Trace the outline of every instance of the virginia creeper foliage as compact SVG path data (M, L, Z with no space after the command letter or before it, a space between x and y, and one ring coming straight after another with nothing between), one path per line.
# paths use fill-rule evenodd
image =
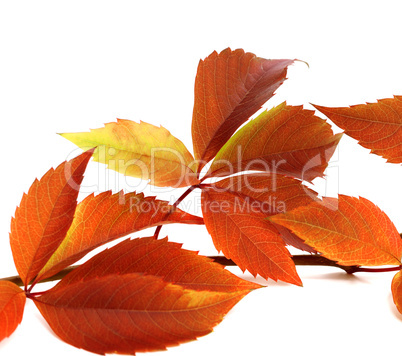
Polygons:
M402 240L394 225L384 213L376 206L366 199L339 195L339 199L331 198L324 198L322 202L317 202L297 208L284 214L280 214L271 217L271 221L278 223L290 229L307 243L322 253L326 257L345 265L363 265L367 266L400 265L402 253Z
M362 146L369 149L374 153L387 159L388 162L395 163L402 163L402 132L401 128L402 124L402 96L396 96L392 99L384 99L380 100L376 103L369 103L365 105L355 105L348 108L329 108L322 106L315 105L315 107L333 121L335 124L344 129L347 134L359 141Z
M10 336L21 322L25 305L26 297L23 291L16 285L10 282L6 281L0 281L0 340Z
M126 194L121 193L113 194L109 191L95 196L91 194L80 203L77 207L73 221L65 237L57 249L39 273L40 279L50 277L68 266L78 261L89 252L101 245L139 230L161 224L177 223L196 224L203 224L203 219L184 212L177 208L173 211L167 202L158 200L153 197L146 197L142 194L130 193Z
M16 209L15 216L11 222L10 242L16 267L21 278L26 286L34 279L61 243L73 220L80 186L86 166L93 152L91 150L70 161L62 163L55 170L51 169L44 175L40 181L35 180L28 193L23 196L20 206Z
M279 106L263 113L243 127L231 137L217 154L209 170L206 175L211 177L227 175L247 170L259 170L283 174L308 181L321 176L342 135L333 135L330 125L323 120L315 116L313 111L305 110L301 107L291 107L284 103Z
M237 129L253 115L268 99L272 97L275 91L286 79L287 67L295 61L291 60L269 60L257 57L251 53L246 53L241 49L231 51L228 47L218 55L215 51L204 60L199 62L195 83L195 96L192 126L192 134L195 156L199 163L198 168L198 173L206 163L212 159Z
M68 134L70 133L60 134L85 150L99 145L94 154L94 160L101 163L106 163L109 168L129 176L138 177L144 179L150 179L151 184L162 187L167 186L181 187L198 183L194 170L194 158L181 141L173 136L169 131L162 127L158 127L144 122L137 123L132 121L119 119L118 121L106 124L104 128L95 129L88 132Z
M120 119L88 132L60 134L85 151L75 158L48 170L24 195L11 220L10 243L19 277L0 279L0 340L10 336L22 320L26 298L31 298L56 335L69 344L97 354L113 353L134 354L138 352L163 350L208 334L241 299L261 285L240 278L225 269L223 265L235 265L252 275L302 286L302 281L295 266L304 255L312 264L338 266L348 272L371 271L364 266L395 266L381 269L398 271L401 267L402 240L393 223L381 209L367 199L341 195L337 198L321 197L307 184L322 176L343 134L333 134L331 124L303 106L290 106L284 103L253 116L285 81L288 67L296 62L292 59L264 59L239 49L233 51L229 48L219 53L215 52L199 62L196 78L192 130L194 157L181 141L164 128L147 123ZM373 103L340 108L315 107L362 145L394 164L402 164L402 96ZM102 192L91 194L78 203L77 199L86 168L91 158L122 174L139 178L159 187L188 188L173 204L138 192ZM217 250L224 255L211 258L183 249L181 245L159 237L163 225L175 223L205 225ZM96 248L115 240L151 227L157 228L152 236L124 240L96 254L81 265L72 266ZM195 189L201 189L202 216L195 216L178 208L179 203ZM402 313L402 275L400 270L393 279L391 289L396 308ZM60 281L52 289L33 293L34 286L48 279ZM302 256L291 256L288 246L304 251Z
M209 259L181 249L179 245L151 237L134 240L127 240L93 258L72 272L53 288L34 300L37 306L54 331L60 338L77 347L101 354L117 351L121 353L131 353L135 351L161 350L209 333L212 329L235 304L253 289L260 286L239 279L213 263ZM98 324L95 329L93 323Z

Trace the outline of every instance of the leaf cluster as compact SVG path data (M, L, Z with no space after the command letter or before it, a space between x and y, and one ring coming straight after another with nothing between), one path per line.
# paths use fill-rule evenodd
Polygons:
M199 62L195 83L195 97L192 124L193 156L183 143L166 129L147 123L120 119L88 132L60 134L84 150L81 155L50 170L25 193L11 221L10 244L23 289L8 280L0 280L0 340L10 336L21 322L26 298L31 298L54 332L67 343L97 354L114 353L133 354L137 352L161 350L208 334L238 301L261 285L241 279L224 268L223 264L234 264L253 275L302 286L296 267L297 260L289 253L288 245L305 252L322 264L337 265L354 272L375 266L401 266L402 240L393 223L380 208L366 199L340 195L336 198L321 197L304 183L322 176L342 136L333 132L330 124L310 110L284 103L269 110L261 110L262 106L285 81L288 67L296 60L268 60L243 51L227 49L219 53L215 52ZM402 164L402 96L369 104L338 108L313 106L362 145L394 164ZM143 179L158 187L188 188L174 204L135 192L113 194L109 191L90 195L78 204L77 199L85 171L90 158L124 175ZM217 250L224 255L215 260L184 249L178 244L159 237L163 225L173 223L205 225ZM151 227L157 227L153 236L125 240L97 254L62 278L53 288L43 292L33 292L34 287L72 266L96 248L117 239ZM190 214L177 207L194 189L201 189L202 217ZM402 313L402 272L397 272L392 284L392 292L397 309Z

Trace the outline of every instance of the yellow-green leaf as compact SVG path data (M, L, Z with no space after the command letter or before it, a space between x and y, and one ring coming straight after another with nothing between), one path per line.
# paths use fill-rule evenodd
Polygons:
M107 123L104 128L91 129L90 132L66 133L60 135L69 140L84 150L93 147L97 147L93 156L95 161L106 164L111 169L128 176L149 180L151 184L162 187L168 186L181 187L197 184L198 180L194 171L195 166L193 157L182 142L176 138L164 127L159 127L143 122L138 123L128 120L119 119L115 122Z

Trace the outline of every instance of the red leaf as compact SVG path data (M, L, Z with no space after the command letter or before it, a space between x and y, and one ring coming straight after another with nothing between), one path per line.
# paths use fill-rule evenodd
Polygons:
M349 107L330 108L316 105L313 106L323 113L340 128L344 129L346 134L359 141L362 146L369 149L375 154L382 156L390 163L402 163L402 96L396 96L392 99L384 99L380 100L376 103L369 103L365 105L356 105Z
M263 209L263 213L269 216L292 210L298 207L306 205L318 200L317 193L303 185L301 181L288 177L277 174L263 173L256 173L252 174L246 174L230 177L217 182L212 186L217 190L232 193L240 193L255 200L255 204ZM304 243L304 241L284 227L276 225L277 230L286 244L291 245L297 248L311 253L316 252L312 247Z
M364 265L368 266L391 265L399 265L402 254L402 241L395 227L386 214L371 202L363 198L357 198L340 195L339 200L334 198L324 198L322 202L318 202L281 214L270 217L271 221L286 227L294 232L326 257L336 261L343 265Z
M207 177L226 176L239 172L252 170L267 171L273 174L278 173L309 181L317 177L321 177L341 137L341 134L334 135L329 124L314 115L313 111L304 109L300 106L287 106L285 102L269 111L265 111L234 134L218 153L207 173Z
M149 238L143 240L125 241L117 246L103 252L75 270L52 289L34 300L36 305L55 333L66 342L79 348L101 354L116 352L130 354L137 352L163 350L171 346L195 339L212 331L213 327L219 323L227 312L252 289L259 286L249 282L236 282L236 278L220 267L215 267L209 259L198 256L191 252L180 250L178 245ZM219 291L202 290L209 285L218 287ZM168 280L183 281L183 285L173 284ZM192 267L183 272L181 263Z
M392 281L391 288L393 299L394 302L399 312L402 314L402 271L399 271L394 277Z
M274 225L267 221L267 214L264 213L260 202L239 193L218 191L212 186L203 186L202 199L202 207L205 224L213 239L216 249L223 252L226 257L234 261L243 271L246 269L255 276L259 274L264 278L270 278L274 280L280 280L301 286L301 281L297 273L289 252Z
M195 158L200 161L198 171L199 173L203 166L214 157L219 150L231 136L247 119L261 108L262 104L272 97L275 91L286 79L287 67L295 61L285 59L279 60L269 60L257 57L251 53L245 53L241 48L233 51L229 48L218 54L214 52L204 60L199 62L195 84L195 100L193 113L192 134L194 146Z
M173 207L165 201L157 200L153 197L146 197L142 194L131 193L125 194L121 192L113 195L108 191L95 196L91 195L78 204L73 222L65 238L39 274L38 279L46 279L79 260L89 252L101 245L139 230L163 224L177 223L196 224L203 224L203 219L185 212L177 208L171 213Z
M10 336L15 330L22 321L26 298L25 293L16 285L10 282L6 281L0 281L0 341Z
M211 185L218 191L240 193L250 197L264 204L262 207L264 211L268 216L292 210L301 206L307 205L318 200L316 192L303 185L301 181L296 179L278 174L264 173L253 173L234 176L219 181Z
M180 244L168 242L167 238L158 240L153 237L147 237L133 240L128 239L109 249L98 254L77 269L68 274L59 284L60 288L81 280L84 281L112 274L145 273L160 277L166 282L177 284L187 289L223 292L228 292L254 289L259 287L255 284L241 279L226 270L219 264L206 257L200 256L195 252L182 249Z
M77 198L79 190L87 164L94 150L90 150L67 162L64 162L55 169L51 169L44 175L40 181L35 180L29 190L28 194L24 194L19 207L16 209L15 216L11 222L10 242L16 267L21 278L25 285L33 280L62 241L72 222L77 203Z

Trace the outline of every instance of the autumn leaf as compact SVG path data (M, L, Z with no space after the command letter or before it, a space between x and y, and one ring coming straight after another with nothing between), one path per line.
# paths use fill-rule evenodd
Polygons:
M146 238L128 239L96 255L79 268L69 273L59 284L59 288L80 280L84 281L112 274L145 273L160 277L166 282L177 284L187 289L223 292L257 289L258 285L241 279L229 272L221 265L206 257L200 256L195 252L182 249L181 244L169 242L167 238L158 240L153 237L144 237ZM100 265L105 267L100 270Z
M10 242L15 264L19 274L26 287L33 280L49 259L64 238L73 220L80 185L88 162L94 150L90 150L77 157L60 165L55 169L51 169L39 180L35 180L29 190L28 194L24 194L19 207L16 209L15 216L11 222Z
M162 187L171 186L177 188L197 184L198 180L194 172L194 158L181 141L173 136L170 132L163 127L159 127L143 122L138 123L128 120L119 119L115 122L107 123L104 128L93 129L89 132L73 133L64 133L60 135L84 149L97 146L94 155L94 160L101 163L107 164L108 168L128 176L149 180L151 184Z
M256 118L248 123L233 135L217 154L205 177L213 177L229 175L242 171L257 170L283 174L308 181L312 181L315 177L321 177L341 137L341 134L334 135L329 124L314 115L312 110L304 110L302 106L289 106L284 103L268 111L265 111Z
M0 281L0 341L10 336L15 330L21 322L23 315L26 299L25 293L15 284L7 281Z
M187 290L179 286L164 282L161 278L134 273L125 275L108 276L85 282L78 282L66 288L48 292L34 301L36 305L55 333L64 341L76 347L99 354L114 353L134 354L140 352L164 350L168 347L196 339L211 332L213 327L218 324L230 309L248 293L244 291L230 293Z
M227 312L251 290L260 287L252 283L244 281L236 282L237 277L220 267L213 267L213 263L208 259L180 249L179 245L169 243L165 240L159 241L151 238L125 241L95 257L76 269L52 289L33 300L53 330L62 340L76 347L100 354L115 352L129 354L140 352L162 350L210 333L215 325L219 323ZM221 291L203 290L210 285L215 286ZM191 268L184 271L181 262ZM225 284L229 288L225 292Z
M147 228L159 225L172 223L203 224L203 219L185 212L168 204L168 202L155 199L155 197L146 197L142 194L131 193L125 194L121 193L113 194L109 191L96 196L92 194L78 204L73 222L64 239L39 274L37 280L46 279L79 260L89 252L101 245L134 232Z
M318 200L317 193L303 185L302 182L293 178L277 174L263 173L255 173L251 174L244 174L231 177L221 180L212 185L216 191L223 191L236 194L239 193L253 199L253 203L259 208L262 208L263 213L269 216L289 211L301 206L307 205ZM304 241L284 227L275 225L282 239L288 244L305 251L312 253L316 251L310 246L304 243Z
M198 172L200 172L203 166L214 157L219 150L238 128L254 114L268 99L272 97L275 91L286 79L287 67L295 61L285 59L277 60L269 60L258 57L251 53L245 53L242 49L232 50L228 48L220 53L214 52L204 60L199 62L195 83L195 99L193 113L192 130L195 158L199 161Z
M307 206L303 206L289 212L270 217L271 221L284 226L291 230L304 240L307 244L312 246L325 257L337 261L343 265L362 265L369 266L392 265L401 265L402 241L395 227L386 214L371 202L366 199L339 195L339 199L333 198L323 198L323 202L316 202Z
M301 286L301 281L297 273L293 262L284 242L275 226L268 221L261 202L246 196L240 193L220 191L210 185L202 185L202 209L206 227L212 238L216 249L223 252L226 257L234 261L243 271L247 269L254 277L258 274L265 278L270 278L276 281L280 280Z
M282 239L286 244L287 245L292 246L303 251L305 251L311 253L317 253L317 251L312 247L305 243L304 240L299 237L294 233L288 229L280 225L273 223L273 224L280 235Z
M274 215L280 213L286 212L311 203L318 200L316 192L303 185L301 181L296 179L278 174L264 173L249 173L230 177L216 182L211 185L218 191L236 193L240 193L250 197L260 202L263 206L264 212L268 215Z
M314 105L314 107L323 113L338 126L344 130L346 134L359 141L359 144L368 149L373 153L381 156L391 163L402 163L402 96L396 96L392 99L384 99L380 100L376 103L370 103L363 105L356 105L348 107L329 108L322 106Z
M391 289L394 303L399 311L402 315L402 271L398 271L400 272L397 272L392 281L391 285Z

